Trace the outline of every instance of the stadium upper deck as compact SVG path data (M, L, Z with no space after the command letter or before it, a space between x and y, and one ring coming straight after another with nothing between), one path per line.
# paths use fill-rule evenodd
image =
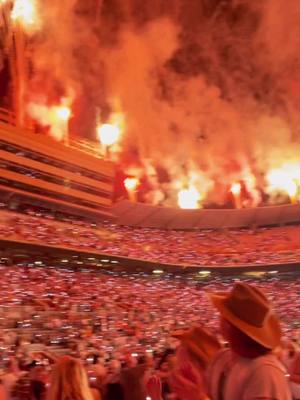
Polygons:
M114 178L114 167L112 163L93 156L84 151L63 145L47 136L20 130L12 125L0 122L0 191L2 199L7 199L25 202L48 208L53 208L76 215L92 216L96 218L111 217L111 209Z

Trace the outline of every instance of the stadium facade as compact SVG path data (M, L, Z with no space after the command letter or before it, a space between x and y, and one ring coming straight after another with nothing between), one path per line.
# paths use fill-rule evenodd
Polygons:
M0 123L0 192L2 201L8 204L13 208L22 204L35 205L46 209L57 210L69 214L96 219L111 218L112 195L114 183L114 165L110 162L89 154L85 151L70 146L66 146L44 135L23 131L7 123Z

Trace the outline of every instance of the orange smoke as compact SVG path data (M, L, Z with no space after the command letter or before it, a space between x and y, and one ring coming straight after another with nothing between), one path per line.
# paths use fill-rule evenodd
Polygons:
M42 20L43 33L30 43L32 47L32 78L27 91L34 96L44 92L51 98L46 86L33 85L46 77L50 89L57 97L69 86L75 87L78 96L87 99L79 126L89 126L89 134L96 130L104 152L109 148L109 156L117 158L122 152L129 164L123 166L126 171L134 164L141 165L154 193L150 200L154 204L178 205L183 208L199 208L202 202L224 204L230 194L239 200L239 206L253 206L261 203L263 191L271 193L285 193L293 201L297 200L300 185L299 174L288 167L279 167L290 157L296 158L300 150L299 90L295 86L299 80L298 55L300 26L299 22L300 4L287 8L285 0L276 0L235 2L223 14L216 9L217 18L207 19L204 3L211 3L211 12L217 2L199 2L199 8L190 6L189 0L173 2L162 18L158 10L160 1L144 9L148 24L134 19L141 14L133 7L121 6L117 13L102 13L100 0L98 13L78 13L73 0L15 0L11 18L27 30ZM50 134L58 140L66 137L71 113L69 105L61 104L55 107L31 102L28 108L32 116L43 126L49 126ZM238 3L243 3L244 12L249 18L239 18L238 24L227 24L238 11ZM120 27L115 37L110 37L106 31L111 22ZM113 97L119 97L123 112L110 104ZM157 177L160 170L166 172L167 178L163 183ZM286 81L293 85L294 94L286 90ZM94 120L99 113L103 119L97 127ZM153 166L154 172L147 173L146 163ZM111 117L105 120L110 106L113 110ZM124 114L129 131L125 136ZM244 191L251 200L243 199ZM285 32L289 32L290 40L286 40ZM117 20L107 21L105 15Z

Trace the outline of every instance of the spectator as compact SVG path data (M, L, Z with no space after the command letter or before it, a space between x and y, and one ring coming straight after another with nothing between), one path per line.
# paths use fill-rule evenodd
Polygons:
M221 331L224 337L228 341L230 349L219 352L209 369L208 378L209 393L213 400L239 400L243 399L252 400L260 399L269 400L290 400L291 397L285 370L283 366L272 352L280 343L282 334L279 320L272 310L270 304L264 294L254 286L243 283L237 283L230 293L214 294L210 295L212 301L221 314Z
M202 371L205 371L208 366L214 358L219 350L221 349L221 345L217 339L209 331L205 329L200 326L197 326L185 332L176 331L178 332L173 333L173 336L180 340L181 344L177 351L177 359L179 363L181 363L181 359L186 360L188 359L191 363L195 364L195 368L196 367Z
M96 391L92 391L89 386L87 376L85 371L79 360L66 356L62 357L54 367L52 377L47 395L47 400L100 400L100 395Z
M120 377L121 367L120 363L116 360L112 360L109 364L109 372L107 377L106 386L107 389L105 398L107 399L105 400L124 400L124 393L123 388L120 381Z
M31 400L35 397L34 396L32 389L31 372L34 368L35 367L35 363L33 360L32 362L26 363L22 363L20 367L20 368L22 372L19 376L19 377L14 386L12 387L11 392L11 399L16 400Z
M11 392L14 386L22 373L19 368L17 359L15 357L11 357L8 363L7 370L7 371L1 378L2 383L5 394L5 400L11 400Z
M204 383L205 375L207 368L221 348L219 341L209 332L205 329L199 326L197 326L185 332L177 332L172 335L176 337L182 342L177 351L177 367L170 377L169 381L173 390L180 398L185 396L185 388L194 380L196 391L194 395L198 397L198 391L197 386L202 386Z

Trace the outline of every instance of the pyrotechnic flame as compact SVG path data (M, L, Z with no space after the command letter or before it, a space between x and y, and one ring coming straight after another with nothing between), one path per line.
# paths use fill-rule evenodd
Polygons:
M241 184L239 183L236 183L232 184L232 185L230 190L233 195L239 195L241 192Z
M113 113L110 118L109 122L98 126L97 129L98 138L103 146L112 146L118 142L124 130L124 115L121 113Z
M124 182L125 188L129 191L135 191L139 185L140 183L139 179L138 178L130 177L129 179L129 177L124 180Z
M119 127L111 124L103 124L97 128L97 131L99 139L102 145L106 146L110 146L118 142L121 133Z
M286 188L286 190L291 199L295 199L296 196L298 191L298 187L296 183L294 181L290 181L292 182L289 182Z
M12 20L18 22L23 26L28 28L33 27L33 26L38 24L38 20L36 4L36 0L15 0L11 16Z
M201 196L197 189L193 186L191 186L178 192L178 206L183 209L196 209L200 208L199 205L200 199L201 201Z
M37 122L43 126L49 126L49 132L52 137L59 141L60 141L67 137L68 133L68 122L71 116L71 110L69 105L71 100L64 98L66 99L62 99L61 104L57 106L49 106L42 104L34 103L30 103L28 107L28 111L31 117L35 119Z
M235 208L240 208L242 207L241 190L242 188L241 183L238 182L231 185L230 192L232 193L234 200Z
M267 180L270 186L269 191L274 192L278 191L279 192L285 192L290 198L292 202L296 202L296 197L299 190L300 184L300 164L294 164L286 163L280 168L271 170L267 175Z
M69 120L71 115L71 111L70 108L63 106L61 107L57 107L56 112L58 119L61 119L63 121L67 121Z

